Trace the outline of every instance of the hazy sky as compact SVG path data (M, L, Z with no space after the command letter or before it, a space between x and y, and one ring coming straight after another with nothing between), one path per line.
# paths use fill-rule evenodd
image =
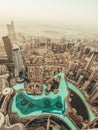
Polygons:
M79 25L84 26L97 28L98 30L98 0L0 0L0 21L6 20L5 19L5 18L9 20L14 19L12 20L19 21L36 22L42 24L51 24L56 25L54 24L62 25L66 24L73 25Z

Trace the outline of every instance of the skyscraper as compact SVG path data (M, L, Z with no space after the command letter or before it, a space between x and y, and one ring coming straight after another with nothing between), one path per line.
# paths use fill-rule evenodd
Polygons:
M24 67L23 63L22 54L19 46L15 43L13 45L12 51L12 55L14 64L15 76L18 78L22 79L22 77L24 74Z
M9 61L12 61L12 45L10 40L8 36L3 36L5 37L2 37L4 43L4 47L6 51L7 56Z
M10 38L11 42L16 41L16 37L15 32L14 23L15 22L11 21L11 24L7 24L8 36Z

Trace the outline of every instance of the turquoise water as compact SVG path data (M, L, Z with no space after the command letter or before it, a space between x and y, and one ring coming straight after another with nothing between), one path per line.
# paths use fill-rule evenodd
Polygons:
M18 93L18 95L16 97L16 106L21 112L23 114L27 115L33 112L33 113L38 111L39 112L41 113L46 112L51 113L64 114L65 110L65 102L63 101L62 100L61 96L59 96L55 98L48 98L44 97L46 98L41 98L37 100L36 98L36 100L28 97L23 93L21 92L22 93Z
M57 128L53 128L53 130L57 130Z
M67 103L66 104L65 99L68 95L68 90L64 77L64 73L61 73L53 77L55 78L59 75L61 76L59 88L59 92L56 94L55 94L52 92L51 92L47 95L44 94L44 90L42 93L42 95L28 95L25 91L23 92L17 93L14 98L12 105L11 111L14 113L17 113L20 118L23 118L29 116L33 116L45 114L50 114L50 113L59 117L63 119L72 129L72 130L76 130L76 128L73 123L69 120L67 116L65 116L67 108L68 108ZM81 91L72 84L68 82L68 87L77 93L81 98L85 104L88 109L88 111L90 118L91 121L95 119L95 117L93 113L90 109L88 103L87 104L86 100ZM62 108L61 109L57 108L54 104L53 108L51 108L51 105L47 107L49 107L49 109L44 107L43 106L44 103L43 103L45 99L49 99L51 104L54 103L52 102L57 102L59 96L59 99L62 105ZM29 109L29 111L26 111L27 107L27 103L24 107L21 105L22 100L19 100L18 96L20 95L18 94L22 94L26 99L25 100L29 102L30 105L30 103L35 105L34 108ZM22 83L23 84L18 84L13 87L16 91L17 90L21 88L24 88L24 84ZM43 86L43 90L46 89L46 85L44 83ZM38 107L38 104L42 105L40 106L42 107Z
M64 100L68 95L68 91L66 86L65 81L63 77L64 76L62 76L59 87L59 92L56 94L55 94L52 92L51 92L47 95L44 94L44 91L43 91L41 95L28 95L25 91L20 93L24 94L25 97L29 99L29 97L31 101L32 100L37 103L34 104L39 104L38 101L38 100L42 100L41 105L43 101L43 99L47 98L51 100L52 102L52 100L58 98L58 96L61 101L59 102L62 102L62 106L63 106L61 111L60 109L59 113L61 114L63 110L63 112L64 114L64 110L68 109L67 108L67 105L65 101ZM21 110L22 112L21 104L20 107L21 108L20 110L18 104L16 107L17 96L18 98L19 93L17 93L14 98L14 100L12 104L12 112L17 112L20 117L22 117L22 118L27 116L27 115L23 114L22 114ZM42 110L38 110L40 111L34 111L30 113L28 113L28 117L29 116L31 115L42 114ZM14 89L17 90L21 88L24 88L24 84L18 84L14 86ZM44 83L43 86L43 90L45 90L47 87ZM54 110L50 112L52 113L53 111L54 113L57 112L59 112L55 109L56 110L52 109ZM18 105L18 109L17 107Z

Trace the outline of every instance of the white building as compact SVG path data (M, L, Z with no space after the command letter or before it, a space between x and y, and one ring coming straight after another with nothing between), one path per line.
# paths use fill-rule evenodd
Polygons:
M14 64L15 76L18 77L19 77L19 73L24 71L24 68L22 55L19 45L18 46L15 42L13 45L12 51L12 55Z

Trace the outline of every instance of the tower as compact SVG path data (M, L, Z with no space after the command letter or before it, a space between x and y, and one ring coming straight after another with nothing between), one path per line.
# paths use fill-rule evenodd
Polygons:
M24 67L23 63L22 54L19 46L15 43L13 45L12 51L12 55L14 64L15 76L15 77L20 78L19 81L21 78L21 81L24 77Z
M6 51L7 56L9 61L12 61L12 47L11 42L8 36L4 36L3 38L2 36L2 39L4 43L4 47Z
M16 37L15 32L14 23L15 22L11 21L11 24L7 24L8 36L10 38L11 42L16 41Z
M85 70L89 70L96 58L96 56L97 52L95 52L97 51L93 52L85 68Z

